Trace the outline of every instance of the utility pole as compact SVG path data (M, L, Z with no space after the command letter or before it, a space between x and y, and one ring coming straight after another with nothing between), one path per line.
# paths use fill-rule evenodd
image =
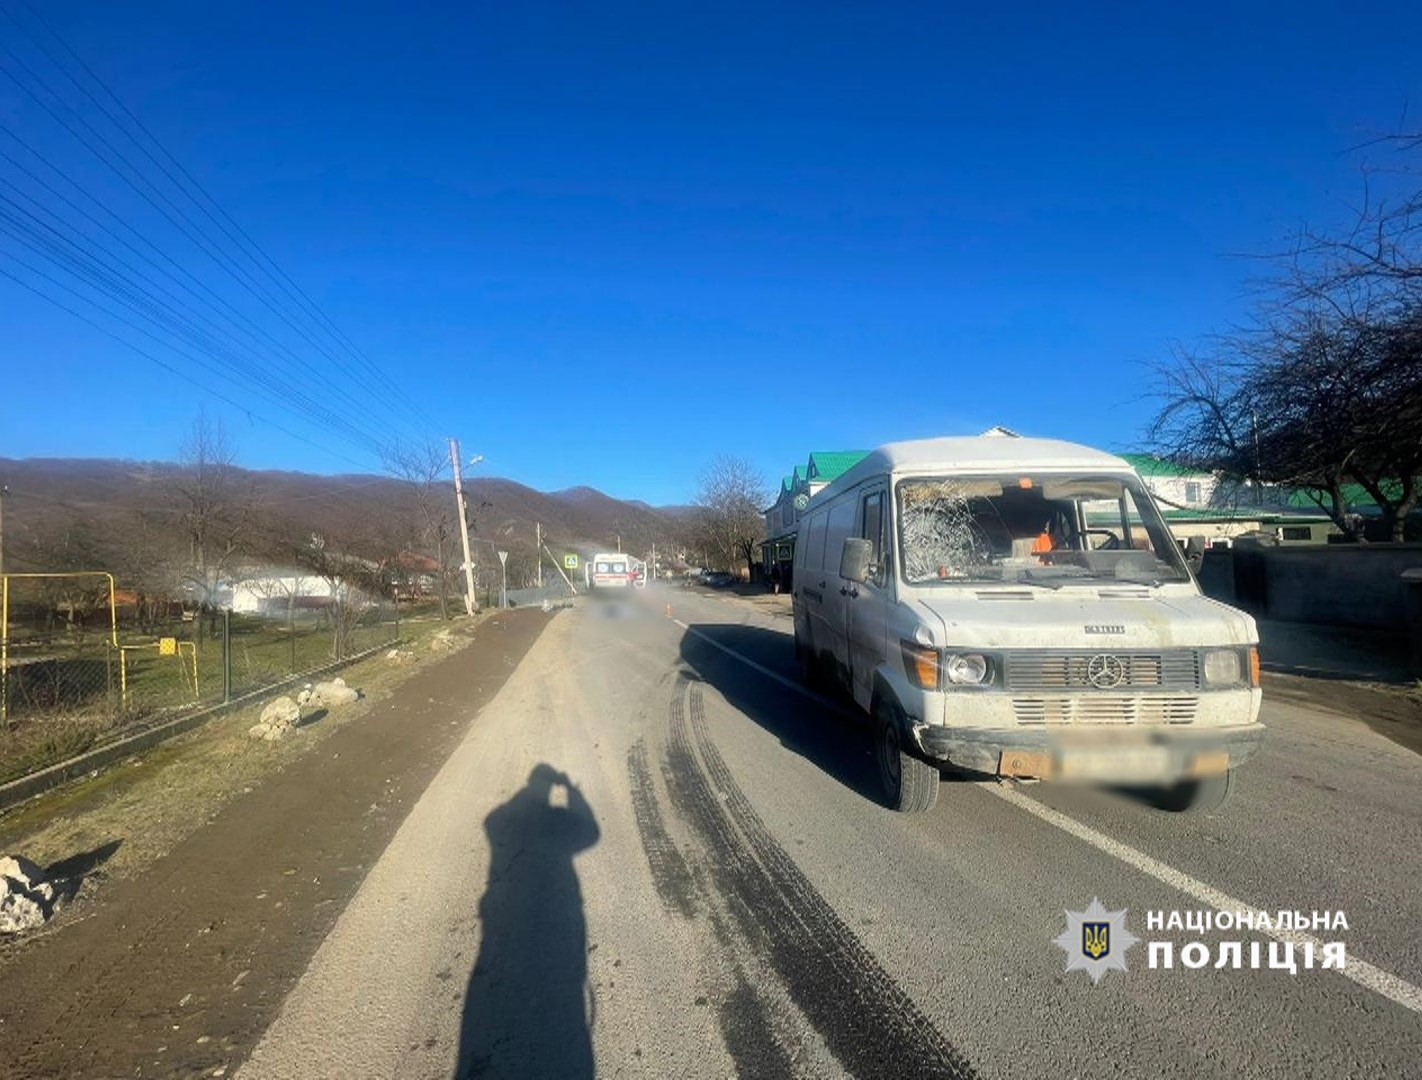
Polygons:
M5 498L8 494L9 490L7 485L0 485L0 574L4 573L4 544L3 511Z
M542 589L542 553L541 524L536 523L536 552L537 580L537 588Z
M1262 466L1257 418L1257 411L1251 409L1252 429L1256 464L1255 473L1256 505L1262 505L1263 499L1261 471L1262 473Z
M463 488L459 445L457 439L450 437L449 443L458 514L464 557L464 570L466 586L465 599L466 613L471 616L475 613L477 603L474 592L474 582L466 513L466 503Z
M649 581L656 581L656 549L655 542L653 542L651 552L651 559L648 572Z

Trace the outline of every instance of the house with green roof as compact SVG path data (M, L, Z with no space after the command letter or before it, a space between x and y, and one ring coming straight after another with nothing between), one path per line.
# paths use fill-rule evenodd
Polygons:
M805 465L797 465L789 476L782 478L776 502L764 510L767 539L761 544L762 561L767 573L778 564L785 574L793 558L795 535L801 512L812 496L865 457L869 451L817 451L811 453Z
M1255 486L1228 482L1212 472L1184 467L1161 457L1140 453L1120 454L1137 473L1153 496L1176 539L1187 540L1193 536L1204 536L1209 542L1226 541L1243 534L1263 531L1273 533L1285 542L1323 543L1338 530L1318 503L1301 491L1274 485Z

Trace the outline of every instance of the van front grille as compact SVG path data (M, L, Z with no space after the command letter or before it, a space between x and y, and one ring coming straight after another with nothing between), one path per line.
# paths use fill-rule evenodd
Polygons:
M1090 695L1055 697L1013 697L1013 708L1017 723L1025 725L1067 724L1074 725L1117 724L1186 724L1195 721L1199 698L1192 696L1123 696L1094 694Z
M1197 650L1177 649L1149 652L1103 650L1097 651L1014 650L1004 654L1004 688L1012 692L1048 690L1076 690L1094 693L1128 689L1195 690L1200 688L1200 662ZM1099 669L1108 666L1115 681L1104 685Z

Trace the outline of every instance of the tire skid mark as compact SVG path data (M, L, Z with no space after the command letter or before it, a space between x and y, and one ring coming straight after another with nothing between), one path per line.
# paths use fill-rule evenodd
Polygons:
M778 1080L795 1075L793 1060L775 1036L775 1030L766 1004L752 987L741 970L736 967L734 989L718 1005L718 1019L725 1043L735 1065L739 1077Z
M707 919L714 939L719 945L717 956L723 975L712 978L718 1021L723 1041L740 1077L784 1078L798 1075L792 1055L786 1050L785 1041L794 1041L793 1022L779 1015L785 1007L773 1004L757 991L744 963L736 955L745 951L744 935L737 935L728 915L718 908L715 898L718 892L709 878L715 874L700 860L687 860L677 848L676 858L686 873L688 886ZM670 708L670 729L684 738L686 689L690 681L685 670L678 673ZM662 762L662 776L669 792L677 783L677 755L669 755ZM658 821L662 821L659 807L656 811ZM667 833L667 844L675 844Z
M635 822L644 852L648 860L656 892L667 909L687 919L693 918L697 911L696 886L686 861L668 832L658 803L644 739L639 737L628 752L627 762Z
M690 687L691 726L706 769L697 764L679 696L672 710L668 755L673 803L705 842L712 865L712 875L747 940L753 943L840 1064L855 1076L923 1076L968 1078L976 1075L971 1065L884 970L777 843L745 797L710 738L700 686Z

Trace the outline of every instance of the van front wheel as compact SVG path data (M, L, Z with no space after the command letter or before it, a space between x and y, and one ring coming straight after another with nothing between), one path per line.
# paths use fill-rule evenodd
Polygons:
M907 752L903 740L903 728L895 708L881 700L874 705L875 757L880 784L885 803L890 809L906 813L926 812L936 804L941 774L937 768Z

